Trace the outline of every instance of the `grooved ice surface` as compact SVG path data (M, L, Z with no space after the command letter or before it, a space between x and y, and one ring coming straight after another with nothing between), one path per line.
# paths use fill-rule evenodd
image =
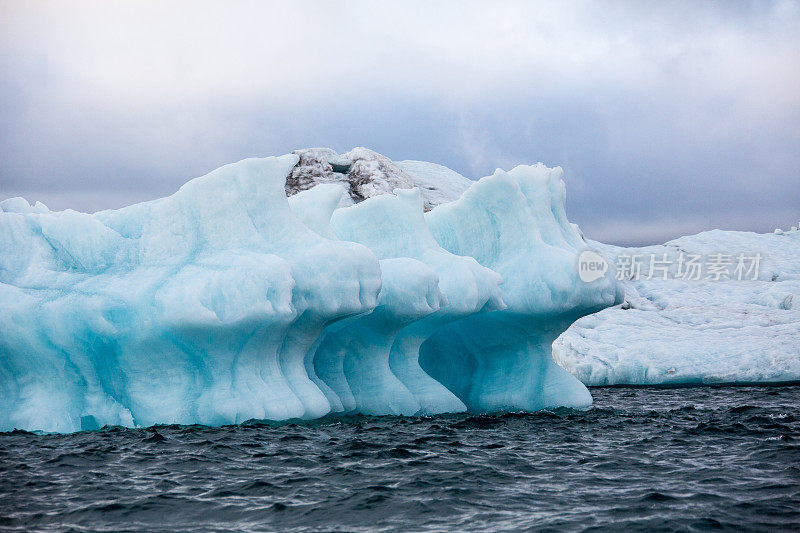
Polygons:
M560 169L524 165L473 183L441 166L419 162L395 162L362 148L341 156L322 148L276 157L243 160L190 181L170 197L94 214L49 211L45 206L11 198L0 203L0 428L67 432L110 425L143 426L160 423L228 424L257 419L314 418L337 412L406 415L590 405L587 388L553 362L549 344L576 318L613 304L620 294L611 274L588 285L577 279L576 257L586 243L564 215L564 189Z

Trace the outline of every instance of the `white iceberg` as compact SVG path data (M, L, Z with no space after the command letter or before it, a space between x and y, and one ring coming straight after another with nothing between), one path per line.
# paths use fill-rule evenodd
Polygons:
M680 385L734 383L770 383L800 381L800 232L792 231L770 234L715 230L673 240L663 245L640 248L624 248L593 243L620 267L636 256L643 261L638 278L621 282L625 289L625 302L578 320L552 345L555 360L587 385ZM682 280L676 259L682 255L700 257L705 266L720 253L731 261L720 280L711 270ZM650 271L650 257L655 266L666 257L667 261ZM744 268L736 272L740 254Z

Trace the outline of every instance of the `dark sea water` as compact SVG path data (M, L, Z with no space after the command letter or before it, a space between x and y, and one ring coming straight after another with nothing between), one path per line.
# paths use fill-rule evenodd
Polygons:
M285 425L256 424L215 428L192 426L162 426L146 429L113 428L68 435L0 434L0 530L278 530L282 531L467 530L704 530L709 529L798 530L800 521L800 387L670 389L594 389L595 406L586 412L562 411L492 416L448 416L429 418L358 417Z

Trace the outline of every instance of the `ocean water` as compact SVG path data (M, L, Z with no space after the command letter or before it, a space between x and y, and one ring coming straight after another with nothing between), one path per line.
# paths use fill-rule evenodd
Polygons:
M571 410L491 416L445 416L429 418L359 417L337 418L302 424L250 424L217 428L194 426L161 426L145 429L112 428L67 435L39 435L19 432L0 434L0 530L142 530L151 531L242 530L318 531L433 530L483 531L520 530L674 530L741 529L770 531L800 529L800 386L662 389L593 388L594 408L581 412Z

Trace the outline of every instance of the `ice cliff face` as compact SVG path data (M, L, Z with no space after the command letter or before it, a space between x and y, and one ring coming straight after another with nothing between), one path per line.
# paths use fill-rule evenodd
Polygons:
M443 167L421 162L396 163L361 148L340 156L317 148L279 157L243 160L191 181L167 198L100 213L55 212L17 198L0 202L0 429L72 431L111 424L142 426L160 423L227 424L253 419L316 418L330 413L413 414L590 405L591 398L583 385L552 362L549 344L578 317L613 304L621 296L610 274L588 285L578 281L574 262L585 243L563 214L564 190L559 169L522 166L472 183Z
M619 266L637 256L642 259L642 269L637 279L622 281L626 297L622 304L579 320L553 344L554 358L587 385L627 384L640 385L675 385L729 383L762 383L800 381L800 231L789 231L770 234L715 230L677 239L662 245L639 248L624 248L593 243ZM679 255L700 257L705 267L719 252L730 257L730 279L718 279L704 271L695 279L679 279L676 259ZM751 258L760 253L759 267L746 275L735 274L739 254ZM663 259L666 253L669 270L650 269L649 258ZM754 260L744 263L747 268L754 266Z

